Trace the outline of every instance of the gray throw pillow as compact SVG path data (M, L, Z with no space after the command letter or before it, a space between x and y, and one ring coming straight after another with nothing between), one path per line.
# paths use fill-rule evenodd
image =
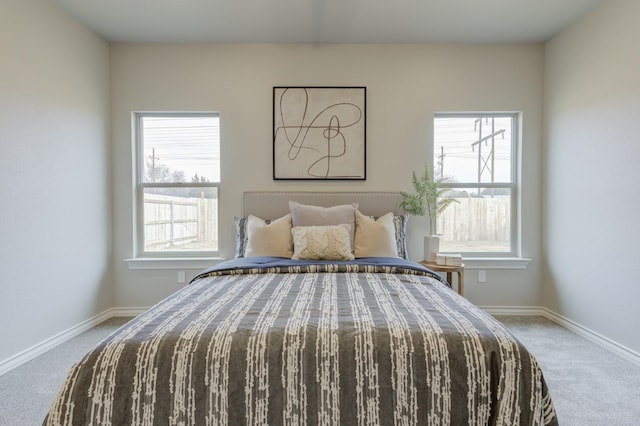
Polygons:
M340 205L329 207L325 207L301 204L294 201L289 201L290 212L292 217L292 226L331 226L345 224L350 226L349 234L352 248L353 248L355 229L355 212L358 207L358 203Z

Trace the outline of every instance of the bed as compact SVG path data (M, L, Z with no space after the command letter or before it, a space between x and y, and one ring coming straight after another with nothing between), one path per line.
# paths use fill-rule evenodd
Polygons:
M237 257L201 272L188 285L120 328L74 366L45 420L46 425L94 424L293 425L556 425L558 420L538 362L504 326L452 290L443 277L406 258L405 241L406 220L399 210L399 193L286 193L244 193L242 220L237 220ZM313 207L319 211L352 205L358 212L354 234L346 224L301 225L292 206ZM283 213L293 215L288 231L293 241L292 256L268 256L256 241L258 234L273 239L277 228L287 229L280 219ZM341 252L345 259L314 259L317 247L305 256L305 250L316 243ZM248 218L262 219L254 230ZM362 256L395 252L396 256ZM298 230L311 233L299 239Z

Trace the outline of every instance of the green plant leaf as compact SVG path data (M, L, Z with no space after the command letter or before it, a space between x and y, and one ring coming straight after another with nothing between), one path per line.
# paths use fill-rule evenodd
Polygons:
M435 233L435 228L437 221L437 215L443 212L451 203L457 203L459 201L446 195L451 191L441 186L445 179L432 179L428 163L425 163L425 169L419 177L414 171L412 174L412 184L416 193L413 194L401 192L403 199L401 207L405 213L417 216L422 216L427 215L429 218L429 223L430 233Z

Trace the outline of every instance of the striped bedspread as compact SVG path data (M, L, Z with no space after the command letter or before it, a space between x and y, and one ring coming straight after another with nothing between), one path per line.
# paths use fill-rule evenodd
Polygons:
M48 425L245 425L549 425L558 423L542 373L534 357L498 322L452 291L435 275L410 262L401 263L295 265L266 262L270 265L224 267L204 273L190 284L121 328L74 366L44 422Z

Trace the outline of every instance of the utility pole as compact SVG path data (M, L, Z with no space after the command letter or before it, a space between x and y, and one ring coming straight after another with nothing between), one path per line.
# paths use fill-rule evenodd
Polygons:
M483 125L482 118L475 119L474 130L478 130L478 140L477 140L471 144L472 150L475 153L475 147L478 146L478 170L477 179L479 196L482 182L482 177L485 171L489 173L490 177L490 182L494 184L495 178L495 136L502 135L504 139L505 129L495 131L495 118L491 117L491 134L484 136L483 133ZM483 141L486 148L490 139L491 143L489 152L483 155L482 146ZM488 124L488 119L485 118L486 124Z
M152 148L152 182L155 182L155 158L156 160L155 152L155 148Z
M444 152L444 148L445 147L441 146L441 152L439 156L438 157L438 164L440 168L440 178L441 180L444 179L444 160L445 156Z

